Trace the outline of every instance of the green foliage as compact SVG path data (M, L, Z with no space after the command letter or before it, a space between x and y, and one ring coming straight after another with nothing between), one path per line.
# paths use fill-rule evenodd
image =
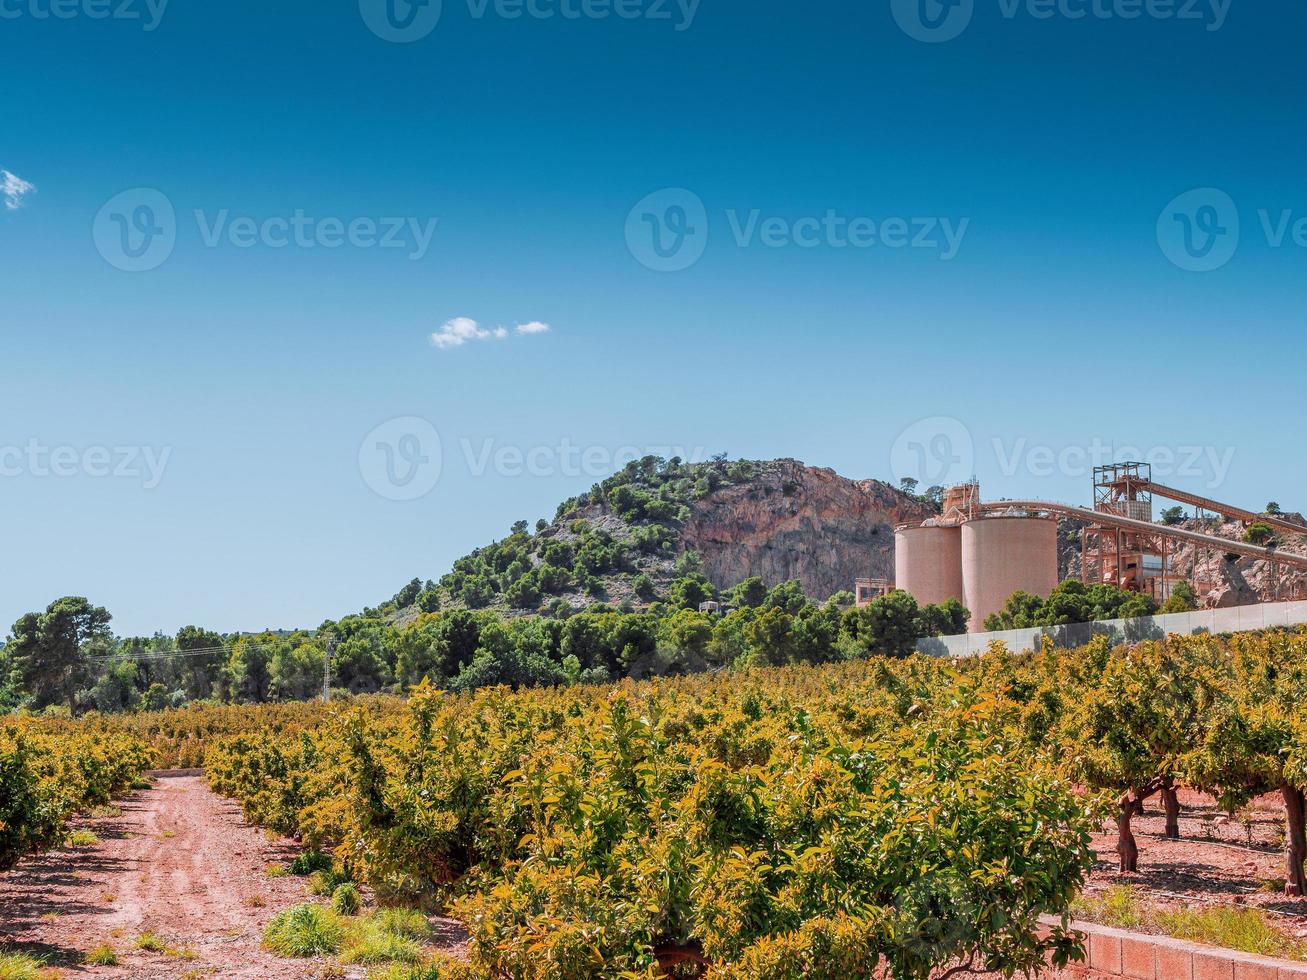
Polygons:
M0 871L13 866L22 856L69 841L73 847L93 843L94 835L82 831L80 836L66 834L66 819L78 809L108 803L113 797L127 792L151 762L151 755L141 742L121 734L56 733L42 730L36 721L18 719L10 723L0 723Z
M354 916L359 913L361 906L361 900L358 889L354 884L346 882L338 885L331 894L331 909L339 915Z
M1185 514L1182 506L1176 505L1162 510L1160 515L1162 523L1168 526L1176 526L1182 523L1185 519Z
M834 964L863 976L868 965L890 963L896 976L923 977L975 949L992 968L1017 970L1073 951L1071 936L1038 936L1038 915L1064 911L1089 866L1088 836L1097 810L1055 771L1058 758L1008 736L1017 709L931 661L915 659L827 668L668 680L616 690L580 687L512 694L499 687L451 698L420 686L404 709L377 719L357 713L296 737L260 737L266 747L254 756L245 738L230 739L209 752L214 788L268 801L272 783L299 786L288 830L345 842L339 852L375 886L393 893L455 895L454 911L472 930L472 965L481 973L525 977L653 976L661 957L688 950L711 961L710 976L789 976L798 963L819 975ZM734 611L715 621L688 610L649 623L659 642L698 647L734 618L769 659L795 658L811 632L839 628L839 609L806 606L793 617L779 605ZM384 912L346 933L340 955L357 963L406 956L426 925L411 913ZM602 612L579 614L560 626L575 667L614 655L639 617ZM281 775L269 778L271 759L282 759ZM1017 811L1021 821L994 818Z
M84 959L87 964L98 966L118 966L120 961L117 954L113 947L107 944L101 944L88 951Z
M317 851L307 851L298 855L289 863L288 870L292 875L301 876L308 876L321 871L330 871L333 866L333 860L330 855Z
M1267 545L1275 541L1275 531L1270 525L1259 521L1251 524L1243 533L1242 540L1255 545Z
M276 914L264 929L263 944L269 950L284 957L305 958L339 953L344 939L344 928L338 917L329 910L315 904L299 904Z
M0 952L0 980L39 980L45 973L44 963L40 960L27 954L10 952Z
M10 639L0 649L0 678L10 679L30 696L32 707L39 709L54 703L61 702L74 709L76 690L86 668L85 660L90 648L108 642L110 616L104 608L93 606L83 597L66 597L51 603L44 613L27 613L12 626Z
M1186 580L1181 580L1172 587L1171 593L1161 607L1160 612L1165 614L1195 611L1199 608L1198 596L1192 585Z
M874 600L860 609L851 609L845 614L843 622L845 631L857 648L865 654L878 654L894 657L904 657L912 652L916 642L921 636L921 611L915 599L904 591L896 590Z
M1158 610L1157 604L1150 597L1106 584L1086 586L1077 580L1067 579L1055 588L1045 600L1020 590L1010 597L1002 610L986 618L985 625L986 630L1005 630L1085 623L1102 620L1132 618L1154 615Z

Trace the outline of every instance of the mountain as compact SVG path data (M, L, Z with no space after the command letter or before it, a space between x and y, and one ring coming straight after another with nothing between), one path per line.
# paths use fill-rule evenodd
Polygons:
M938 511L935 504L875 480L851 480L795 460L685 462L648 457L561 505L553 521L539 521L533 531L520 521L509 536L458 560L440 583L413 583L395 599L397 606L495 608L511 615L567 606L576 609L601 602L639 608L666 597L680 579L700 574L720 590L756 575L769 587L796 579L810 598L821 601L840 591L852 591L856 577L893 577L893 525L925 519Z

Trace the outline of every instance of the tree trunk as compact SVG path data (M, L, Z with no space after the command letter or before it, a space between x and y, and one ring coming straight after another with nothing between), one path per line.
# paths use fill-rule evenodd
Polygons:
M1137 801L1133 793L1128 791L1119 798L1117 822L1119 838L1117 850L1120 859L1119 871L1123 873L1132 873L1138 870L1138 848L1131 830L1131 820L1137 808Z
M1305 809L1303 792L1297 788L1286 785L1280 789L1286 810L1287 823L1286 846L1286 877L1285 892L1286 896L1301 896L1307 893L1307 878L1304 874L1304 858L1307 858L1307 826L1305 826Z
M1173 785L1165 787L1161 792L1165 813L1165 834L1167 838L1178 839L1180 835L1178 822L1180 810L1177 789Z

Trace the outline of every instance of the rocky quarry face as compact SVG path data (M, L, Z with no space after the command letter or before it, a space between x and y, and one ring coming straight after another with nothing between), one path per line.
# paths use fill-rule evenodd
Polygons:
M1274 566L1265 560L1243 557L1229 561L1225 552L1186 542L1178 542L1173 555L1173 566L1176 572L1191 579L1208 607L1223 608L1291 598L1292 573L1282 570L1279 574L1278 590ZM1059 521L1059 572L1061 578L1081 578L1080 534L1084 523L1066 519ZM1178 526L1184 529L1238 541L1246 530L1240 522L1231 522L1215 525L1190 519ZM1281 551L1301 555L1307 554L1307 537L1279 534L1277 548ZM1299 515L1284 515L1287 520L1300 519Z
M876 480L848 480L829 469L808 467L794 460L780 460L770 464L746 484L721 488L695 505L682 536L682 547L699 552L705 575L718 586L728 586L755 574L771 586L797 578L806 594L821 601L840 590L852 590L857 577L894 578L894 525L922 521L937 513L934 507Z

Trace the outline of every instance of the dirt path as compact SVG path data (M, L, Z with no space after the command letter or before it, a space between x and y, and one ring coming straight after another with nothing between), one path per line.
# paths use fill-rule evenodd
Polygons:
M98 845L43 854L0 876L0 947L8 945L39 955L71 977L151 977L296 978L318 976L322 964L281 960L260 949L261 928L278 910L307 899L304 879L268 876L268 865L286 861L299 851L290 840L270 842L260 830L245 823L238 806L209 792L201 777L159 778L154 787L120 802L121 816L82 822L101 838ZM80 955L102 944L112 945L121 961L115 968L80 965ZM149 953L133 947L136 938L146 932L156 933L171 950Z

